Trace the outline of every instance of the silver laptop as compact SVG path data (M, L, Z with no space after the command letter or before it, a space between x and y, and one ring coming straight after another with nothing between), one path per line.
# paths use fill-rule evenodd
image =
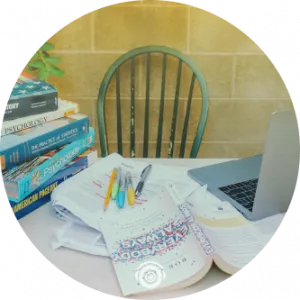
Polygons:
M294 110L289 109L273 113L270 119L268 132L263 155L257 155L252 157L240 159L205 167L189 170L188 173L190 177L202 185L207 185L209 191L221 199L229 202L235 207L248 219L253 220L258 220L276 214L286 212L293 196L298 174L299 162L299 134L296 117Z

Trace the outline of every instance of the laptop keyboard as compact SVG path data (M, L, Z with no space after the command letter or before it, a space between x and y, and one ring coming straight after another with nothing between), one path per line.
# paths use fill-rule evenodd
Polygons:
M252 212L255 195L257 187L258 179L254 179L252 180L245 181L238 183L233 184L226 186L220 187L219 190L220 190L227 195L233 199L247 209Z

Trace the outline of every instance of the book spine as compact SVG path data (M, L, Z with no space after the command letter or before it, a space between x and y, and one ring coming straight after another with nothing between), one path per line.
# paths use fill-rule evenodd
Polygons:
M78 160L63 170L62 170L52 177L44 184L31 194L22 201L18 203L10 200L10 204L15 215L18 220L24 217L37 209L51 200L51 194L54 189L60 184L69 178L89 167L95 160L91 158L89 154L88 156L82 157ZM94 155L93 153L90 154Z
M29 73L23 71L19 77L17 81L17 83L25 82L30 81L36 78Z
M17 99L9 99L4 116L4 121L11 120L28 116L53 111L58 109L58 95L57 91L52 91L54 92L47 93L40 95L29 95L28 97L24 97Z
M68 145L60 151L40 165L36 169L29 173L18 182L18 197L17 202L23 199L26 197L58 172L66 165L94 144L95 136L95 132L93 128L90 128L89 134L85 137L75 141Z
M77 157L70 163L65 166L65 168L67 168L71 165L80 160L84 157L86 157L88 160L88 164L89 166L98 160L98 154L97 150L91 147L85 151L80 155Z
M77 120L55 130L48 132L26 142L10 148L4 150L0 152L1 158L1 169L4 170L9 169L26 161L30 160L43 154L56 148L58 148L77 139L81 138L88 134L89 126L89 121L88 117L86 117L81 119Z
M22 118L4 122L2 125L1 136L3 136L24 130L25 129L40 125L69 115L78 113L78 105L75 103L68 102L64 100L59 100L59 103L63 103L62 107L55 111L49 112L43 114L33 115L29 117Z

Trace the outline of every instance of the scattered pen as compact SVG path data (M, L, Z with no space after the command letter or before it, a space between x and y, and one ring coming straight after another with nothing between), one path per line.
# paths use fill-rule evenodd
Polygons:
M135 195L134 189L133 188L132 177L130 172L127 172L127 196L128 204L132 206L133 204L134 206L136 196Z
M113 183L114 183L117 171L115 167L112 172L112 174L110 178L109 184L106 196L104 202L104 210L105 212L107 208L110 201L111 194L112 190Z
M117 170L117 172L115 180L112 188L112 192L111 196L112 200L115 200L119 191L119 186L122 173L122 171L120 167Z
M141 177L140 181L137 186L135 191L136 197L139 197L140 196L144 186L144 184L151 170L152 166L150 165L149 165L142 171L141 176Z
M116 201L119 208L123 208L125 203L126 185L126 174L122 174L121 176L119 188L119 191L117 195Z

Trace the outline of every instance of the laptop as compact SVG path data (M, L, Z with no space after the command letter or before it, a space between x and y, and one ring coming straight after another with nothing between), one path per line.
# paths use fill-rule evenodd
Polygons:
M253 221L277 214L286 212L293 196L298 175L299 161L299 134L295 112L291 109L274 112L270 118L268 131L263 154L204 167L189 170L188 175L193 179L202 185L207 185L208 190L213 194L222 200L229 202L248 219Z

